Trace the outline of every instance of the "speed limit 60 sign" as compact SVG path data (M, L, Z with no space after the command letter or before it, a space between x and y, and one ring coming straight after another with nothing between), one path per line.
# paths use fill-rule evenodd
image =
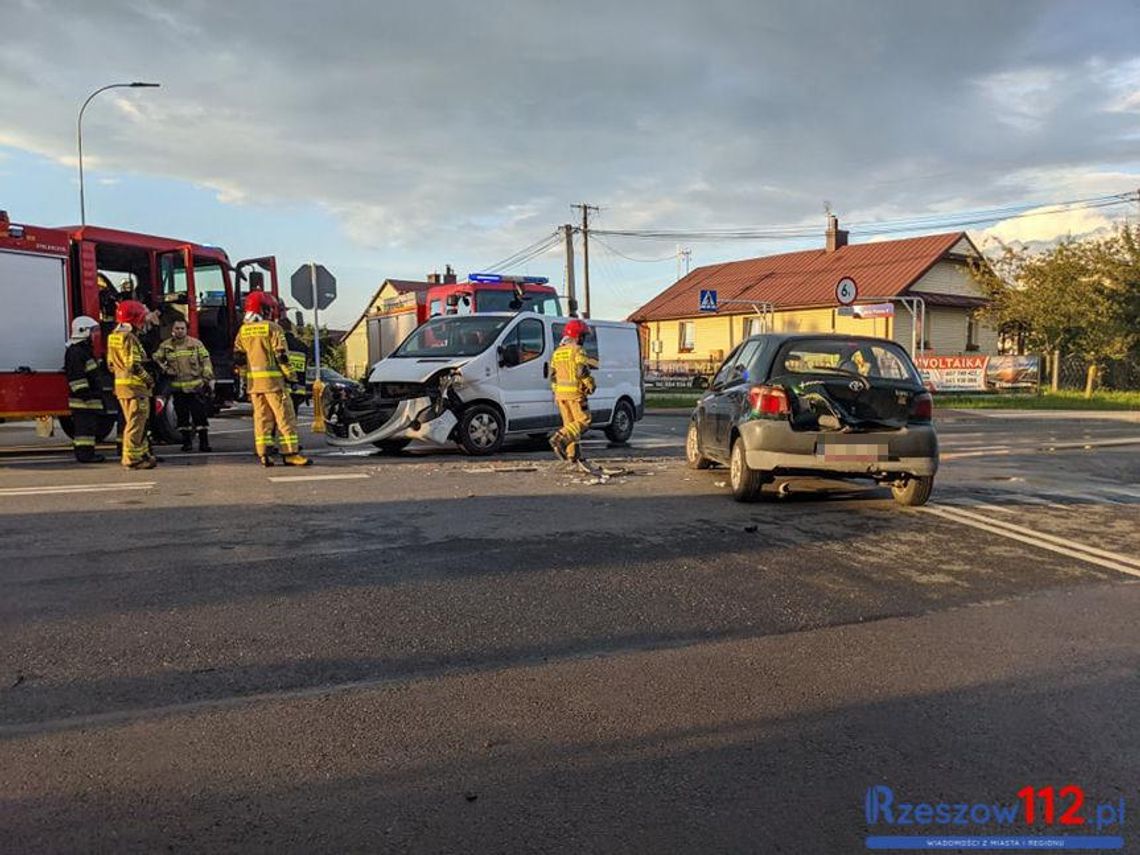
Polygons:
M844 277L836 284L836 299L842 305L850 305L854 303L858 295L858 290L855 281L849 277Z

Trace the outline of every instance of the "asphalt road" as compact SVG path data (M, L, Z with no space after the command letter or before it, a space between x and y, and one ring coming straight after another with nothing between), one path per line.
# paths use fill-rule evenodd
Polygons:
M0 851L857 852L868 833L899 833L864 820L864 792L883 783L910 801L1014 802L1021 787L1079 784L1089 803L1122 799L1137 810L1140 644L1140 417L941 413L944 462L931 507L900 510L884 492L797 481L788 495L743 506L730 501L723 471L689 472L682 464L684 415L651 415L626 449L591 439L588 453L623 473L603 485L560 470L533 444L484 460L418 450L395 457L347 454L308 440L318 465L302 470L258 467L247 449L248 419L219 419L213 455L173 453L152 473L75 465L18 426L0 426L0 444L25 447L0 458Z

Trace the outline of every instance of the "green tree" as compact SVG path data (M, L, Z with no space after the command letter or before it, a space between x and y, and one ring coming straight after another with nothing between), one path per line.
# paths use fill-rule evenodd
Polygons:
M345 348L343 344L336 341L330 336L326 327L322 326L320 342L322 367L327 367L344 374L345 366ZM313 364L314 356L314 327L310 324L303 324L296 329L296 333L306 346L310 359L310 364Z
M988 263L979 261L972 265L972 273L991 301L982 314L999 327L1016 326L1025 331L1029 348L1055 354L1080 354L1091 364L1085 393L1091 395L1098 369L1106 360L1135 353L1140 342L1140 228L1123 227L1111 236L1080 241L1069 240L1038 254L1005 246L1001 255Z

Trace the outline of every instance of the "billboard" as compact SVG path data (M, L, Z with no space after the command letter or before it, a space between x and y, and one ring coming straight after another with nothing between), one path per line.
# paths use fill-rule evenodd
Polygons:
M971 392L1030 391L1036 389L1040 381L1040 358L1035 355L966 355L954 356L920 355L914 359L927 389L936 392Z

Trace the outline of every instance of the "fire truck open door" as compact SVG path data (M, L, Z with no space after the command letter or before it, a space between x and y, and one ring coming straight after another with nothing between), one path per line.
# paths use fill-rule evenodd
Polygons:
M170 336L173 323L180 319L187 322L189 335L199 337L198 304L195 291L193 254L191 246L187 245L175 250L157 254L158 290L153 308L157 308L160 314L159 318L161 339L164 340Z

